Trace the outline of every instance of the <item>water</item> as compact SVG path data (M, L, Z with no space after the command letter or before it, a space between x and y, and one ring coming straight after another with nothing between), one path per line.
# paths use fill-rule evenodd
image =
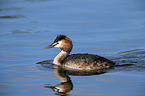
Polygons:
M127 96L144 96L145 92L145 50L144 51L145 45L144 43L145 39L145 6L144 8L145 1L141 0L123 0L119 1L113 0L0 0L0 38L1 42L0 47L0 77L0 96L17 96L15 95L23 96L50 96L59 95L82 96ZM44 50L43 48L50 44L55 38L57 34L65 34L72 39L74 47L71 53L86 53L97 54L106 57L119 63L120 64L111 69L107 70L107 73L97 75L83 76L67 75L70 79L72 83L73 87L68 93L64 94L60 94L52 90L48 87L57 85L61 83L60 78L54 72L53 66L49 64L49 68L36 63L48 60L51 62L54 57L59 53L60 49L54 49Z

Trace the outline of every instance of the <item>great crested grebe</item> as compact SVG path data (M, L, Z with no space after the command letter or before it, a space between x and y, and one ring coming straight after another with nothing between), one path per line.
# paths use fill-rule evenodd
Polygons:
M47 47L43 48L46 49L54 47L62 49L61 50L61 52L54 58L53 63L53 64L62 66L63 67L67 69L86 70L84 71L103 69L112 67L115 63L115 62L109 60L103 57L97 55L89 54L75 54L69 55L69 54L71 51L73 46L72 42L69 38L64 35L61 35L57 36L53 43Z

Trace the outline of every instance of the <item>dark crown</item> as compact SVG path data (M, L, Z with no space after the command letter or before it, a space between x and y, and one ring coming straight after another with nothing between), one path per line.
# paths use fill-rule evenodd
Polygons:
M64 35L58 35L54 41L55 42L57 42L66 38L66 36Z

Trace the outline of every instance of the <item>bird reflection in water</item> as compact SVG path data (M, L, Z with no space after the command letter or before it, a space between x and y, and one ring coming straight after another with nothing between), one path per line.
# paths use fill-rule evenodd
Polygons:
M66 74L65 69L64 71L61 67L53 65L55 66L53 66L54 68L54 72L57 77L60 78L61 83L56 85L57 86L45 86L45 88L50 88L54 91L57 92L56 95L65 96L69 95L67 93L71 91L73 89L73 85L71 80L69 76Z
M106 73L106 69L88 71L72 70L65 69L65 68L60 66L54 65L53 66L54 72L57 77L60 78L61 83L56 85L57 86L52 86L46 85L45 88L51 88L55 93L56 91L55 95L63 96L67 96L69 95L68 92L71 92L69 91L73 90L73 84L70 77L69 76L69 75L78 76L84 76L97 75L101 74ZM51 68L49 67L53 64L48 63L50 64L42 64L42 63L41 61L42 67L49 68Z

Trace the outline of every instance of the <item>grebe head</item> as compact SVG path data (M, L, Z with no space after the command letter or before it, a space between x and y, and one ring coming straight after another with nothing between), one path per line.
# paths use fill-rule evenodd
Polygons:
M72 42L69 38L64 35L58 35L52 44L44 48L44 49L53 48L54 47L59 48L64 51L69 52L71 51L72 47L73 47Z

